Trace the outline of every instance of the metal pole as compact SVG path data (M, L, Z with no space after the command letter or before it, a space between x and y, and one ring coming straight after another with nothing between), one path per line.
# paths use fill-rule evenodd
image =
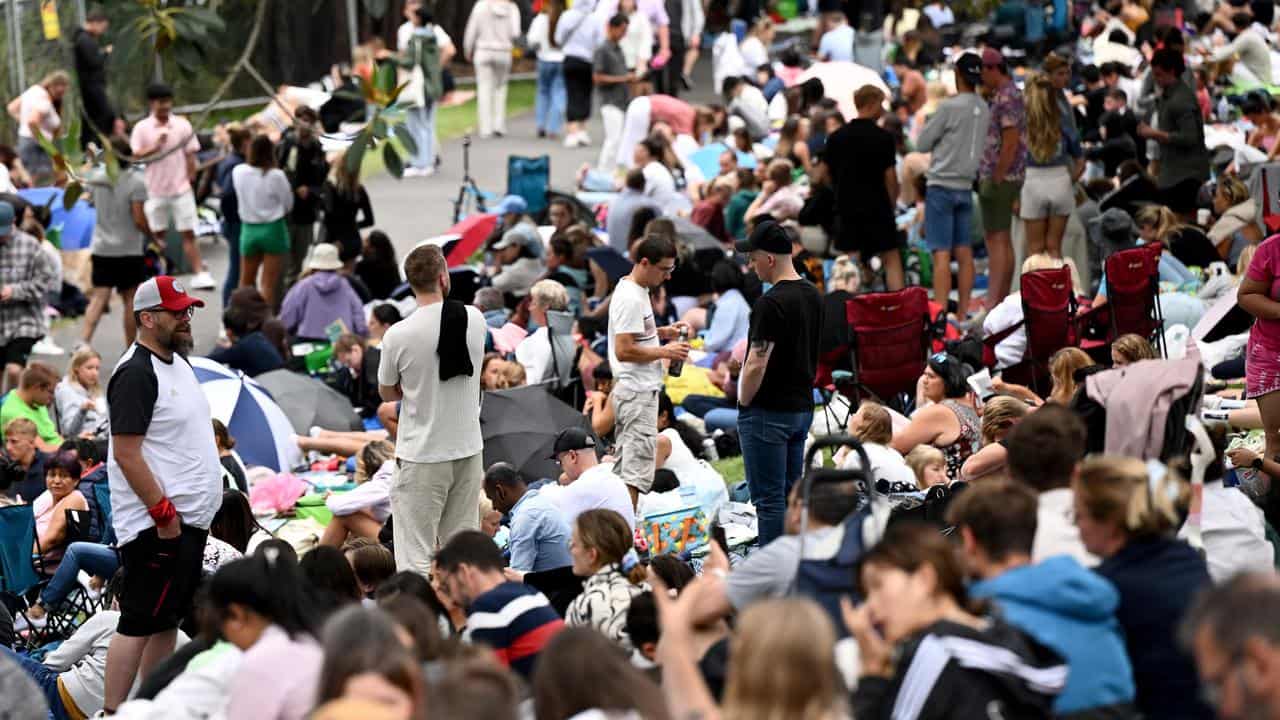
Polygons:
M355 48L359 45L358 22L358 17L356 0L347 0L348 30L350 50L353 56ZM354 56L352 60L354 63Z
M10 10L16 62L15 63L19 88L19 92L25 91L27 87L25 71L25 60L23 51L21 19L21 11L18 0L10 0Z
M79 25L82 26L87 22L87 14L85 0L77 0L77 17Z

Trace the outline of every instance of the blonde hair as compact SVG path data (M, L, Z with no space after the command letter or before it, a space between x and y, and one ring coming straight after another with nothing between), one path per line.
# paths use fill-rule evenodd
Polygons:
M1250 243L1243 248L1237 261L1235 271L1237 284L1243 278L1249 267L1253 259L1258 247L1256 244Z
M747 33L758 37L774 29L774 22L767 16L763 16L753 24Z
M525 386L527 380L525 368L520 363L505 360L501 360L501 365L499 371L502 387L496 389L507 389Z
M65 378L70 382L80 386L92 395L98 394L101 389L101 380L92 387L85 386L80 380L77 374L81 367L91 359L96 359L101 361L101 357L98 352L90 348L83 348L74 352L71 358L68 370Z
M362 484L370 478L388 461L394 458L395 448L391 443L385 440L374 440L365 444L356 455L356 469L353 479L356 484Z
M945 457L941 450L931 445L921 444L912 449L904 458L907 465L916 476L918 486L922 489L927 489L924 483L924 477L925 469L932 465L941 465L945 468Z
M812 599L786 598L754 603L744 611L738 624L739 632L731 641L729 668L723 703L723 716L737 720L816 720L832 717L839 702L840 686L835 665L832 661L836 637L834 628L828 615Z
M1076 391L1076 383L1073 377L1076 371L1096 364L1092 358L1084 351L1075 347L1062 348L1050 357L1050 372L1052 384L1049 400L1065 405L1070 402Z
M1122 335L1114 340L1112 344L1112 352L1120 354L1130 363L1146 360L1156 359L1156 354L1150 342L1145 338L1136 334L1131 333Z
M1248 189L1245 185L1238 177L1232 176L1225 176L1218 183L1217 191L1223 195L1232 207L1248 200L1250 196Z
M861 271L856 261L848 255L841 255L834 260L832 268L830 286L840 285L852 277L853 281L853 287L847 291L855 294L861 285Z
M892 419L888 411L885 407L873 401L863 400L857 412L862 415L863 421L859 427L850 427L849 432L860 441L885 445L891 442L893 434Z
M18 434L36 438L38 431L34 422L27 418L20 417L12 420L4 427L4 435L6 436Z
M1138 209L1134 216L1135 225L1139 228L1146 226L1154 226L1156 230L1156 237L1162 239L1169 232L1177 227L1178 223L1177 216L1168 208L1162 205L1146 205Z
M1087 459L1081 464L1074 490L1085 511L1096 522L1117 525L1131 537L1146 537L1163 535L1175 531L1181 524L1181 509L1186 507L1190 495L1189 486L1174 473L1167 472L1153 481L1146 463L1138 458L1114 456L1096 456Z
M1050 270L1065 267L1069 268L1073 290L1076 295L1082 295L1083 285L1080 279L1078 271L1074 262L1071 258L1054 258L1046 252L1029 255L1024 261L1021 270L1022 274L1043 270Z
M43 77L39 84L44 87L48 88L54 85L70 85L71 80L69 74L63 70L56 70Z
M561 283L550 279L543 279L534 284L530 290L531 301L548 310L555 311L564 311L568 309L569 299L567 291Z
M1009 396L996 396L989 399L983 406L982 423L982 441L984 446L996 442L1003 434L1008 432L1017 421L1028 414L1028 406L1022 400Z
M1060 153L1062 138L1061 112L1056 91L1047 73L1051 71L1046 61L1044 73L1033 73L1028 76L1025 86L1025 99L1027 122L1028 149L1031 157L1040 162L1048 162Z

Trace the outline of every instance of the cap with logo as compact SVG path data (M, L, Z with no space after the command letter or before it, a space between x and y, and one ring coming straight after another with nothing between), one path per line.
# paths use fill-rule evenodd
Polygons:
M159 308L175 312L180 312L192 307L203 307L205 303L198 298L189 295L180 281L172 276L157 276L146 281L139 285L134 296L134 308L139 311L148 310Z
M558 459L559 455L575 450L594 449L596 445L594 438L585 430L581 428L568 428L559 433L554 443L551 459Z
M963 76L970 85L976 86L981 84L981 74L983 63L982 58L974 52L965 52L958 57L955 62L955 69L958 75Z

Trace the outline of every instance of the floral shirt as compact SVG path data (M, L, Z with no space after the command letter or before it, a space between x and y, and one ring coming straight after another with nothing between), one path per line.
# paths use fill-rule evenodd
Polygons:
M990 110L991 120L988 130L984 153L979 170L980 179L987 180L993 178L1001 149L1001 136L1004 129L1013 127L1018 129L1019 147L1014 160L1005 177L1006 180L1022 181L1025 175L1027 153L1026 140L1027 130L1025 105L1022 93L1011 80L997 90L990 101Z
M592 627L629 652L632 648L626 628L626 617L633 597L642 592L642 588L631 583L615 563L600 569L584 581L582 592L568 607L565 618L567 625Z

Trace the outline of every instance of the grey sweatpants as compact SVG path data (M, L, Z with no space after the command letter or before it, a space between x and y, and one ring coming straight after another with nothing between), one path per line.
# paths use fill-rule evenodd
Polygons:
M483 478L482 455L478 453L465 458L435 463L416 463L398 459L390 494L393 528L394 551L397 569L413 571L425 577L429 575L435 551L460 530L479 529L479 500Z

